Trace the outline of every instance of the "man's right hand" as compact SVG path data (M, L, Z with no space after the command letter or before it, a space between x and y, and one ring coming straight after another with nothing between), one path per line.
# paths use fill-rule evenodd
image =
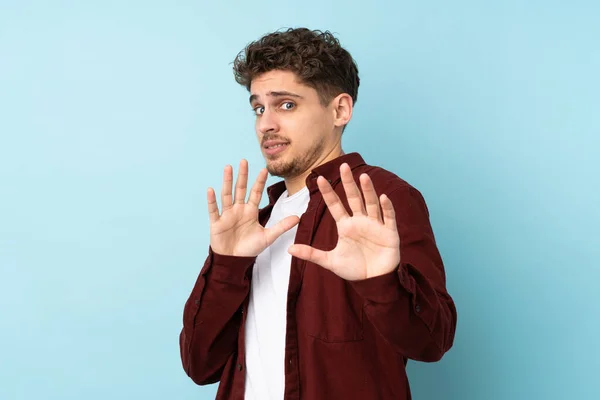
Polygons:
M265 228L259 223L258 218L259 205L266 182L268 173L265 167L261 170L252 188L247 203L246 198L248 175L248 164L246 160L241 160L234 195L232 199L233 170L229 165L225 167L221 197L222 211L220 215L214 189L209 187L207 194L210 225L210 246L215 253L232 256L256 256L269 246L281 235L296 225L299 221L298 216L289 216L270 228Z

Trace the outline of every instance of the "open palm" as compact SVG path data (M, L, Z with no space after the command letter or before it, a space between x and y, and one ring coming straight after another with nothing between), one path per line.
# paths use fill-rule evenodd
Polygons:
M231 166L226 166L224 173L223 186L221 195L222 213L219 212L214 189L209 188L207 194L210 223L210 245L214 252L224 255L237 256L256 256L269 246L282 234L300 222L298 216L291 216L284 219L270 228L263 227L258 220L259 206L267 178L267 170L263 168L260 172L247 200L246 196L248 175L248 165L246 160L241 160L240 167L234 193L232 195L233 173Z
M317 183L326 204L337 225L338 239L336 247L330 251L323 251L307 245L294 245L290 247L289 251L293 256L313 262L333 272L342 278L348 280L361 280L385 274L394 270L400 262L400 241L397 229L394 208L389 198L385 194L378 198L371 180L366 173L360 176L360 182L364 199L353 177L349 166L344 163L340 168L342 181L352 215L348 214L342 202L328 182L322 177L318 178Z

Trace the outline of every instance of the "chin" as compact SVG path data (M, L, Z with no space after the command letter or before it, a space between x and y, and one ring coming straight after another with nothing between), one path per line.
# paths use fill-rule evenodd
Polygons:
M296 165L292 160L291 162L286 160L285 157L278 157L275 159L266 159L266 167L269 173L273 176L284 178L290 177L294 175L296 171Z

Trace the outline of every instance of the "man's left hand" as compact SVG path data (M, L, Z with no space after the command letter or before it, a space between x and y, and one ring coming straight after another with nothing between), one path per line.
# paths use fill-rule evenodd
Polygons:
M331 271L344 279L351 281L366 279L386 274L396 269L400 262L400 241L397 229L394 208L390 199L384 194L378 197L370 177L366 174L361 174L359 179L364 199L355 181L349 166L345 163L340 166L341 179L352 215L348 214L342 202L326 179L320 176L317 180L318 187L329 210L337 225L338 239L336 247L330 251L323 251L307 245L294 244L288 250L291 255L317 264Z

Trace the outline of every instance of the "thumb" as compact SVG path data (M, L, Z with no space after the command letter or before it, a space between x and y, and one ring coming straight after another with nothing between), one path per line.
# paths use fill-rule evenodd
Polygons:
M293 215L295 216L290 216L285 218L273 226L265 230L265 233L267 242L267 246L269 246L280 236L292 228L299 223L300 217Z
M327 269L330 269L329 264L329 252L323 251L307 245L299 244L294 244L287 250L292 256L311 262L319 265Z

